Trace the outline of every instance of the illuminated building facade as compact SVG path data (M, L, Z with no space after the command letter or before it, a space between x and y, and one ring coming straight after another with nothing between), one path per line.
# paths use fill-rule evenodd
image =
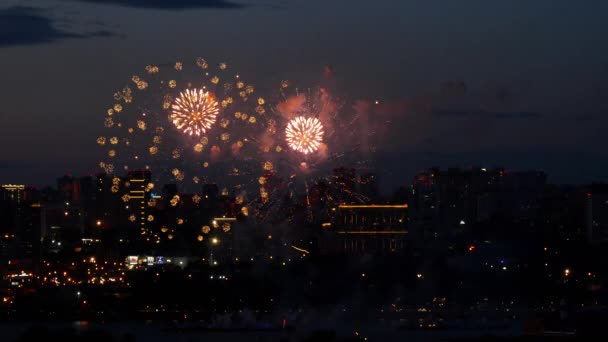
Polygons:
M150 186L151 182L151 172L146 170L129 171L125 181L129 183L128 192L128 211L131 215L129 217L135 216L134 224L135 223L140 231L147 232L149 220L148 222L149 213L147 204L151 197L151 190Z
M387 205L341 205L333 209L333 215L331 222L323 223L321 228L335 235L331 248L344 253L362 253L383 254L399 252L406 247L406 239L408 232L406 228L408 204Z
M1 189L0 194L0 199L3 201L12 202L20 204L28 200L28 189L25 185L13 184L4 184L0 186Z

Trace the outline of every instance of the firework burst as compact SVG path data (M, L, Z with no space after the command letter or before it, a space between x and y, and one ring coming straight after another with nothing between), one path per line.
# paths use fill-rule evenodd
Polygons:
M318 150L323 140L323 126L317 118L307 118L300 116L288 122L285 132L287 142L291 149L306 154L312 153Z
M219 111L218 104L213 95L201 89L187 89L181 93L172 106L172 111L169 117L172 123L181 131L185 134L199 136L207 132L215 122Z

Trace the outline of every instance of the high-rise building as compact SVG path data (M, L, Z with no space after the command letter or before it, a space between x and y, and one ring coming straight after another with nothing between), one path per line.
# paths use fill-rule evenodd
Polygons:
M608 184L601 184L592 184L589 191L586 195L585 207L586 237L588 242L598 242L608 240Z
M95 176L95 189L93 217L95 228L91 235L94 235L98 232L96 228L107 229L117 228L119 225L120 214L123 213L124 206L119 193L113 189L112 177L104 173L100 173ZM101 223L98 226L97 222Z
M151 182L151 172L147 170L138 170L136 171L130 171L127 176L125 182L129 182L128 193L128 212L130 213L129 217L135 217L134 223L136 223L139 230L146 231L148 223L148 206L147 204L151 196L151 190L150 186Z
M80 185L78 179L74 178L71 174L65 174L64 176L57 179L57 188L60 193L62 201L68 203L77 204L80 200Z
M202 194L200 204L201 208L214 210L217 209L218 204L219 192L219 187L215 184L204 184L202 187Z
M95 181L91 175L87 175L78 179L80 194L79 201L81 225L81 232L86 236L90 235L96 226L97 218L95 214L95 208L96 196L97 194Z
M461 233L469 229L471 225L497 217L507 220L533 222L538 212L541 195L546 184L546 175L541 172L532 171L526 172L512 172L501 169L474 168L467 170L451 168L444 171L434 168L418 174L412 183L410 201L414 222L428 231L431 230L434 235Z
M0 201L6 201L14 203L19 204L26 202L30 202L36 200L34 197L37 192L35 188L19 184L4 184L0 186Z
M38 191L34 188L23 185L11 184L0 185L0 232L3 238L3 250L2 254L8 257L35 259L39 256L40 249L41 225L42 221L41 216L41 207L40 203L34 201L40 198Z

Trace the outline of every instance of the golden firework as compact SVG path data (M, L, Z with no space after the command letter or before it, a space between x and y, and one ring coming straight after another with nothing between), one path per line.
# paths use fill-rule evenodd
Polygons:
M209 130L214 123L219 112L218 104L213 95L201 89L187 89L178 96L172 106L172 112L169 117L174 125L185 134L200 136Z
M142 130L146 130L146 125L145 121L141 120L138 120L137 123L138 128Z
M323 130L323 126L317 118L307 118L300 116L290 121L287 126L285 133L287 142L291 149L306 154L312 153L318 150L322 142L324 132Z
M179 195L174 195L172 199L170 201L171 206L175 207L175 205L176 207L178 203L179 205L180 199Z
M193 203L198 204L200 202L201 198L198 194L194 194L192 197L192 199ZM195 181L195 183L198 183L198 181Z

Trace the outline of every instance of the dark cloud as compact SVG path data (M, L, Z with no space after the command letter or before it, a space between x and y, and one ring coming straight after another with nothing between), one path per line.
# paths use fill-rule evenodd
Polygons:
M245 7L244 5L224 0L72 0L88 3L107 4L128 7L172 10L189 9L200 8L223 9L236 9Z
M589 114L578 114L580 115L576 115L573 117L574 121L583 122L590 121L594 120L594 116Z
M15 169L28 168L32 166L28 163L21 162L9 160L0 160L0 171L3 170Z
M444 96L462 96L466 95L467 91L467 87L464 81L460 80L448 80L442 82L440 86L441 94Z
M541 113L533 112L495 112L479 110L435 110L431 113L435 116L439 117L470 118L483 118L506 119L535 119L540 118L543 116Z
M46 11L35 8L23 6L15 6L0 10L0 47L23 45L28 45L48 43L64 39L94 37L105 37L114 35L112 32L104 30L81 34L64 31L55 27L56 20L46 15Z

